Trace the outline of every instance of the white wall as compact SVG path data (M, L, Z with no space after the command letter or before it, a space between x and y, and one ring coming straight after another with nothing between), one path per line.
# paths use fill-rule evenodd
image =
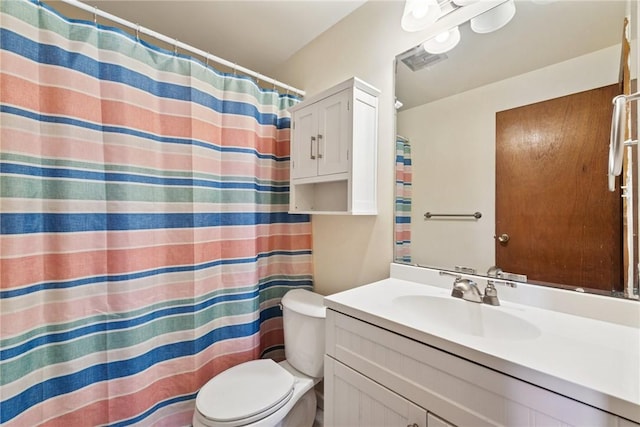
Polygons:
M305 90L310 96L354 76L358 77L381 90L379 101L378 190L378 215L374 217L323 216L318 214L312 217L313 232L314 274L316 291L323 294L329 294L388 277L390 264L393 258L393 205L394 189L395 117L393 104L394 86L394 59L396 55L425 39L425 33L415 34L403 32L399 26L404 5L403 1L371 1L365 4L297 53L281 67L271 72L273 77Z
M451 268L456 265L475 267L482 273L495 263L494 239L495 231L495 112L617 83L620 46L614 46L597 52L404 111L398 114L398 133L411 140L413 172L412 261L421 264ZM480 210L483 216L478 220L424 220L423 215L426 211L441 213L472 213Z

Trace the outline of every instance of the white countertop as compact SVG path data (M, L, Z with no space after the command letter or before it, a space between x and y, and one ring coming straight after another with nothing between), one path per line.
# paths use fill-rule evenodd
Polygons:
M325 305L329 308L454 354L485 366L628 419L640 423L640 332L639 328L502 300L499 307L486 306L490 310L497 309L535 325L539 332L525 339L506 339L454 332L451 327L444 327L413 311L399 309L396 297L435 297L452 298L450 289L394 278L384 280L325 297ZM467 305L476 303L461 301ZM636 302L640 315L640 303Z

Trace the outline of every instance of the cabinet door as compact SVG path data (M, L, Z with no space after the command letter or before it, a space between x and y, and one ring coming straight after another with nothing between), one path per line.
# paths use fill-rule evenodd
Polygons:
M351 91L345 90L318 103L318 132L317 136L318 148L318 175L326 175L349 172L349 152L351 144L351 137L352 133L351 126L351 118L349 101L351 97Z
M431 413L428 413L427 420L427 426L430 427L456 427L452 424L451 424L440 418Z
M325 396L330 397L325 403L325 425L335 427L396 427L400 426L421 427L427 427L427 411L390 390L367 378L343 364L330 357L325 356Z
M318 123L317 104L312 104L307 107L295 112L293 116L293 124L292 137L293 145L291 148L291 178L304 178L316 176L318 165L317 159L318 153L318 143L317 139L318 131Z

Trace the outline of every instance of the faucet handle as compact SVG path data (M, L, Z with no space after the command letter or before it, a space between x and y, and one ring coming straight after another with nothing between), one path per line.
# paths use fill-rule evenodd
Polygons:
M501 277L503 270L499 267L494 265L489 268L486 274L489 277Z
M493 281L489 280L487 282L487 286L485 287L484 294L482 298L482 302L486 304L495 306L499 306L500 304L497 293L497 289L496 289Z

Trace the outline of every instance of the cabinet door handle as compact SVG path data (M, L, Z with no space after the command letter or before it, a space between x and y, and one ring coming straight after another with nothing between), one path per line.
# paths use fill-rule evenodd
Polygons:
M314 154L314 142L316 141L316 137L315 136L311 136L310 145L310 159L315 160L316 158L316 156Z
M320 133L319 135L318 133L317 138L318 141L317 146L318 157L319 159L323 158L323 154L321 152L321 143L323 139L323 137Z

